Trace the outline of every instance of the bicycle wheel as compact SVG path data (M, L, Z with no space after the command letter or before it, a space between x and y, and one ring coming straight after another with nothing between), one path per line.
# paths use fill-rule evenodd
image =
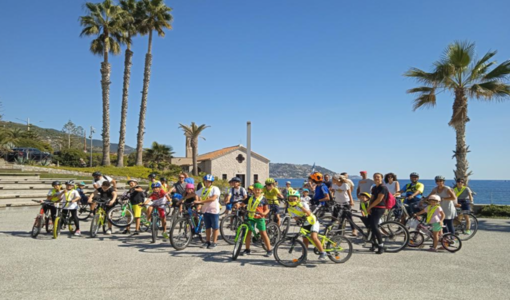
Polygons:
M441 238L441 244L445 250L452 253L456 252L460 250L462 246L462 242L460 238L459 237L455 235L450 233L445 233Z
M149 230L151 224L148 220L147 215L147 210L144 208L142 208L142 211L140 219L140 230L146 232Z
M152 243L155 243L157 239L157 236L159 227L158 222L159 224L159 217L155 215L152 218L151 230L152 232L151 237L152 235Z
M80 202L78 210L78 219L82 221L84 221L88 219L91 216L92 212L90 209L90 205L88 204L81 204Z
M459 222L458 219L454 219L455 232L458 237L463 241L471 239L477 232L478 228L478 221L476 217L472 214L471 213L467 215L469 217L470 225L468 228L467 223L464 217L466 215L461 215L460 218L463 218Z
M408 246L411 247L415 248L416 247L420 247L424 242L424 236L421 232L417 231L410 231L409 234L409 241Z
M91 222L90 233L90 237L95 238L97 235L99 228L99 214L95 214Z
M61 228L61 218L56 216L53 228L53 238L56 239L57 239L60 234Z
M51 218L52 217L45 217L45 228L47 233L52 233L53 231L53 222Z
M191 240L193 235L190 221L186 218L181 218L173 223L170 232L170 242L173 247L177 250L182 250L187 247Z
M220 212L219 210L219 215L221 215L225 214L226 210L226 205L223 200L220 200L219 206Z
M73 219L71 219L73 218L69 219L69 223L67 224L68 226L69 232L72 234L74 234L76 230L76 224L75 224Z
M42 215L38 215L35 220L32 228L31 235L34 238L36 238L40 232L42 227Z
M343 237L339 234L337 234L330 238L328 238L332 241L327 241L326 245L325 250L330 260L336 263L344 263L349 260L352 255L353 251L353 246L351 241L347 238Z
M235 243L235 239L237 232L238 227L242 224L242 222L237 215L233 214L228 214L230 215L227 215L221 220L220 225L220 232L222 239L228 243L228 244L232 245Z
M123 228L131 225L134 219L133 213L130 209L126 208L123 209L122 207L118 206L116 206L108 212L108 218L109 220L114 226Z
M238 257L241 251L243 242L244 242L244 238L246 234L247 226L245 225L240 227L239 228L238 232L239 231L236 236L237 240L235 240L234 247L232 254L232 259L233 261L237 260Z
M273 251L276 261L283 266L288 267L296 267L305 262L307 255L307 250L303 242L296 237L280 240L275 246Z
M408 244L409 240L409 233L405 226L399 223L391 221L392 222L384 222L378 225L380 231L382 236L384 247L386 252L393 253L398 252L405 248Z
M282 219L280 228L281 232L281 238L284 239L285 239L289 230L290 226L290 217L286 216L285 216L283 220Z
M266 225L266 232L268 236L270 243L270 244L273 248L276 244L281 238L281 233L280 229L276 223L275 222L271 222ZM261 243L264 250L268 251L265 244L262 240Z

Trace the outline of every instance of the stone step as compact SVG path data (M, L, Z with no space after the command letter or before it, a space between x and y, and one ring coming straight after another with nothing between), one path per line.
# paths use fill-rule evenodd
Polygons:
M19 175L13 174L4 175L0 175L0 183L2 183L4 181L29 181L38 180L40 179L39 174L28 174L20 173Z
M41 179L39 180L30 180L24 181L12 180L0 181L0 186L11 184L21 184L25 185L34 184L45 184L45 186L51 186L52 181L59 181L63 184L70 179L56 179L58 180L52 179ZM87 184L91 184L93 180L75 180L75 182L84 182Z
M41 204L31 201L34 200L41 200L41 198L26 198L18 199L20 198L17 198L13 199L0 199L0 208L7 207L29 206L38 206Z
M41 189L39 190L28 190L24 191L14 190L0 191L0 199L17 198L29 198L31 197L44 198L48 195L49 189ZM88 188L83 191L87 194L92 193L93 189ZM122 193L122 189L121 191L118 193Z

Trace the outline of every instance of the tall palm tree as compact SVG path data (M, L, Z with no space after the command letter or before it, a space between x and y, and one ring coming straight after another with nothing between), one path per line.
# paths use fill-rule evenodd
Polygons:
M501 100L510 95L510 85L507 84L510 72L510 59L494 67L496 61L490 61L497 51L488 51L480 60L474 57L475 44L468 42L454 42L447 47L442 58L434 63L435 69L430 73L417 68L412 68L403 75L416 79L422 86L408 90L407 93L418 93L418 97L414 101L414 110L424 107L434 107L436 103L436 94L445 91L449 91L454 95L453 112L449 124L456 132L456 149L453 156L456 160L455 178L463 178L467 181L472 172L468 171L467 154L470 148L466 145L465 136L466 124L469 120L468 113L468 98L473 98L484 101Z
M116 54L120 54L120 46L119 41L124 41L123 30L123 23L132 18L118 6L113 4L111 0L105 0L101 3L86 3L85 5L88 15L80 17L80 23L84 28L79 36L98 36L91 42L90 51L94 54L103 56L103 60L100 71L102 76L101 82L102 88L103 112L103 130L102 134L103 142L103 152L102 165L110 165L110 131L109 104L110 78L111 66L108 60L109 53Z
M120 7L132 17L130 20L124 23L124 30L126 37L126 46L124 67L123 90L121 112L121 119L119 140L117 156L118 158L122 158L124 155L125 147L126 125L128 105L129 86L133 52L131 51L132 39L138 32L137 25L138 27L137 12L137 0L120 0ZM117 167L124 167L124 163L123 159L118 159L117 162Z
M165 28L170 29L172 28L170 24L173 18L170 12L172 9L166 6L163 0L141 0L137 6L139 14L139 32L143 35L149 34L148 45L148 50L145 59L144 77L143 82L142 98L141 103L137 139L137 154L136 165L140 166L143 165L143 161L142 157L143 153L143 139L145 127L145 117L146 113L148 92L150 77L152 58L152 37L155 30L160 37L165 37Z
M205 138L201 136L202 131L209 127L211 127L204 124L197 126L193 121L190 126L180 124L179 128L180 128L184 131L184 135L185 135L187 139L189 139L192 150L193 170L193 175L198 176L198 165L197 161L198 153L198 141L199 137L205 140Z

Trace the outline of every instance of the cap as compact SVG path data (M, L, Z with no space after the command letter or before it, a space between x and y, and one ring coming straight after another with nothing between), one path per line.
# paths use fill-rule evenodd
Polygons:
M367 174L367 171L360 171L360 173L364 173Z

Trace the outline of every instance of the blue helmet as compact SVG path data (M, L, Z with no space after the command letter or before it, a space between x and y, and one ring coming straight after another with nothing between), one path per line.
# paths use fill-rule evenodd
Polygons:
M158 182L154 183L151 185L151 188L161 188L161 184Z
M189 177L185 179L184 182L191 184L194 184L195 182L193 178Z
M213 182L214 180L214 176L210 174L208 174L204 176L203 179L205 181L209 181Z
M177 193L175 193L172 197L172 199L177 200L182 200L182 198L183 198L181 194Z

